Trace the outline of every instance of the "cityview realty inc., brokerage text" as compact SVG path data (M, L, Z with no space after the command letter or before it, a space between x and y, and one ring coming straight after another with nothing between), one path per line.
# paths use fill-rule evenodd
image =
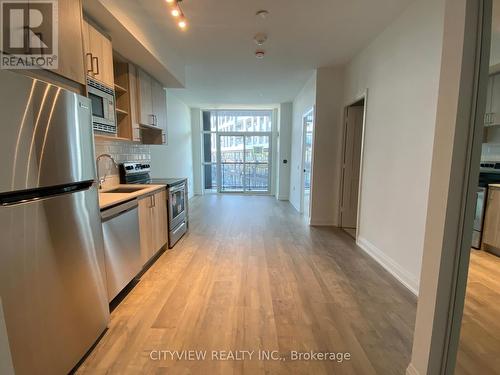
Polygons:
M274 350L152 350L149 355L150 359L154 361L203 361L207 360L214 361L245 361L249 360L268 361L327 361L340 363L351 360L351 353L347 352L306 351L296 351L292 350L288 352L284 353Z

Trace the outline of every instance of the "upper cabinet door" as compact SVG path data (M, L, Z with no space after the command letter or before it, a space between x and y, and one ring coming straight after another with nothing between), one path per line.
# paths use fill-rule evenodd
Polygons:
M115 82L114 78L113 61L113 53L112 42L106 37L102 35L101 46L101 50L102 64L100 67L102 75L102 81L106 84L112 88L114 88L114 84Z
M83 47L82 42L82 8L81 1L77 0L58 0L59 18L59 44L58 69L54 72L64 77L81 84L85 84L85 75L84 60L82 54Z
M110 40L92 25L86 23L84 28L88 29L88 32L84 33L85 56L87 67L87 74L95 79L100 81L111 88L115 87L114 86L113 60L112 51L112 44ZM85 34L88 34L87 38L85 38Z
M83 49L84 53L85 71L86 75L92 76L94 75L94 71L90 41L90 32L89 28L90 28L89 24L84 20L82 21Z
M137 98L139 114L139 123L143 125L155 125L155 120L153 108L152 85L152 80L150 76L145 72L139 68L137 70L137 76L138 80L137 84L138 92Z
M162 129L162 130L166 135L167 121L167 113L166 92L162 85L157 80L153 80L152 84L153 106L153 112L156 117L156 126ZM162 142L165 143L166 139Z

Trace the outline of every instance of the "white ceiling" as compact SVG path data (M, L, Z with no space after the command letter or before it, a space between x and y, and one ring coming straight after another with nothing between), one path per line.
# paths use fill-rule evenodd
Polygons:
M142 6L141 18L146 16L150 25L160 32L164 46L180 57L186 65L186 89L174 90L190 106L247 105L279 103L293 100L314 69L318 67L344 64L375 37L414 0L183 0L182 7L190 24L188 30L183 32L176 27L174 19L170 15L165 0L123 0L119 3L133 2L138 11ZM267 53L265 59L259 61L253 56L256 48L253 38L257 32L267 32L269 37L264 47ZM264 20L254 16L258 9L267 9L271 14Z

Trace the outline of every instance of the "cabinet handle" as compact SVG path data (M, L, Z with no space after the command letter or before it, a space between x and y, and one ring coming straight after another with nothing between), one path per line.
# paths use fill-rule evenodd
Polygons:
M96 63L96 66L97 72L93 72L96 74L94 75L99 75L99 62L98 57L92 57L92 61L93 60L95 59ZM93 70L93 67L92 68Z
M150 114L152 120L152 124L150 124L154 126L155 124L155 115L154 114Z
M90 53L86 53L86 57L90 57L90 64L87 64L87 66L90 65L90 69L87 69L87 74L90 73L94 73L93 58L92 54Z
M166 140L166 134L162 132L162 144L166 144L167 143Z

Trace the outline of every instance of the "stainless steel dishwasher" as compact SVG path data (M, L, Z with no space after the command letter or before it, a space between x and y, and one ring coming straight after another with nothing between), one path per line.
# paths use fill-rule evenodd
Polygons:
M138 210L138 204L136 199L134 199L101 211L104 239L106 273L108 297L108 301L113 300L133 278L141 271L142 265L141 261Z

